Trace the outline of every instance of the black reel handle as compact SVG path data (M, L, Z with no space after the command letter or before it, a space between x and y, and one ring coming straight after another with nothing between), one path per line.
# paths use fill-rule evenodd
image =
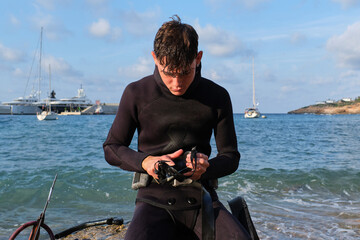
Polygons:
M170 166L168 165L166 160L161 160L155 163L155 172L158 176L159 180L158 180L160 184L163 184L171 182L176 179L177 180L181 182L182 182L186 179L192 177L193 174L189 176L184 176L183 174L187 172L192 171L194 173L197 166L197 160L196 156L197 152L196 147L193 147L190 152L191 156L191 161L193 165L193 169L186 167L186 158L189 153L189 151L184 153L181 157L174 160L175 164L174 166Z

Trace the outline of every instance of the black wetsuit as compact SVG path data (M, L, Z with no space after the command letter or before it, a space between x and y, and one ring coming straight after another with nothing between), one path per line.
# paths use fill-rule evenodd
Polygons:
M176 96L171 93L162 81L157 68L155 68L154 74L132 83L127 86L122 97L117 114L104 145L105 158L109 164L120 167L125 170L145 173L141 163L148 155L157 156L174 152L180 149L187 151L196 145L197 151L210 156L211 152L210 140L213 130L219 155L209 158L210 165L202 176L200 181L209 192L213 201L216 222L215 226L216 239L247 239L247 234L239 223L224 207L218 200L215 190L208 185L208 180L215 179L228 175L237 170L240 157L237 147L237 141L234 128L232 106L228 91L211 81L201 77L200 68L197 69L194 80L184 95ZM198 216L201 199L200 190L190 186L173 187L169 185L160 185L153 182L148 187L139 189L134 217L127 232L126 239L198 239L194 234L201 237L201 223ZM138 152L129 148L136 129L138 133Z

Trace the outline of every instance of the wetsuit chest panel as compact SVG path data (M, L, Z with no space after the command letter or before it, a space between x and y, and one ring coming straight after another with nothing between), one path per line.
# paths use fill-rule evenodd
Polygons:
M159 98L148 104L143 108L139 117L140 126L139 131L139 146L147 148L142 151L153 153L168 153L182 148L186 150L196 145L199 147L205 148L208 152L209 148L207 145L212 133L212 128L215 122L213 109L209 106L203 104L193 99L177 99L171 100L164 98ZM155 140L158 144L154 145ZM198 146L204 144L204 146Z

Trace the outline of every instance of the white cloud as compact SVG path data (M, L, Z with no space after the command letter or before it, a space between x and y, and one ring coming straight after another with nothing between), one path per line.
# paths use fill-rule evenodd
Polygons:
M7 61L20 61L22 60L24 56L23 55L20 51L11 49L7 47L6 47L0 43L0 58Z
M152 58L151 57L145 58L147 57L140 57L136 63L130 66L117 68L119 69L118 70L119 75L125 78L132 78L128 80L130 80L139 79L145 76L152 74L154 69L154 63Z
M339 82L339 80L336 76L332 77L326 76L328 77L322 76L314 76L310 79L309 84L313 87L318 86L322 87L325 86L329 86L333 84L338 84Z
M36 3L43 7L47 9L53 9L55 5L55 1L57 0L36 0Z
M280 88L281 92L288 93L295 92L299 89L297 87L288 85L287 86L283 86Z
M307 39L305 35L301 33L293 33L290 38L291 43L294 44L300 44L304 43Z
M233 9L236 9L240 7L238 6L243 6L248 9L255 9L267 2L271 1L269 0L206 0L206 2L212 6L213 6L214 9L218 9L216 8L227 6Z
M23 77L24 75L23 71L19 68L17 68L13 71L13 75L19 77Z
M234 0L235 3L241 4L245 6L246 8L250 8L251 9L255 8L263 4L264 3L268 2L270 0Z
M48 39L57 40L63 39L64 37L71 34L71 32L64 27L59 20L55 19L52 15L44 15L40 14L32 18L34 24L36 28L40 30L42 26L44 29L44 33L45 35Z
M350 78L355 79L359 79L360 77L360 73L356 71L349 70L349 71L344 72L340 74L340 78L343 79L348 79ZM360 84L360 81L357 82Z
M86 4L83 6L87 8L85 10L87 13L88 14L98 18L105 16L107 17L114 16L114 12L117 12L118 10L119 9L115 9L118 4L118 1L100 0L84 0L86 1L82 1Z
M101 6L107 3L109 1L107 0L87 0L85 1L94 6Z
M209 63L205 62L202 71L202 75L205 77L215 81L222 84L242 84L247 81L243 79L246 79L245 75L248 73L250 74L251 71L248 64L244 61L222 60L224 61L219 61L214 64ZM248 78L251 79L251 77Z
M211 68L208 72L210 80L211 79L214 81L219 81L223 80L223 78L216 70L212 68L212 70Z
M111 35L110 39L112 40L116 40L120 38L122 34L122 31L120 27L115 27L114 28L113 27L111 31Z
M56 58L52 56L46 56L45 58L44 56L42 63L42 67L47 71L50 64L51 69L51 73L55 75L61 76L74 77L79 77L83 75L78 71L73 68L70 64L63 59L61 58Z
M360 84L360 80L359 82L360 76L360 72L358 71L354 71L350 70L345 72L344 72L339 75L339 82L342 83L347 83L345 84L340 84L341 86L346 87L349 89L348 92L353 92L357 94L357 96L359 96Z
M238 37L233 34L229 33L224 30L215 27L211 25L206 25L205 27L201 27L197 20L194 26L199 36L199 41L201 46L203 43L206 48L211 55L223 57L241 55L246 55L251 54L251 51L245 47L245 46Z
M89 29L90 33L95 36L98 37L103 37L109 34L110 34L110 25L108 21L105 19L101 18L96 22L92 23Z
M97 21L95 22L90 25L89 30L90 34L96 37L102 38L106 38L110 40L115 40L121 37L121 32L122 34L121 28L117 27L111 27L109 21L103 18L101 18Z
M333 52L336 56L338 63L341 67L347 67L356 70L360 70L360 43L359 45L360 39L360 21L352 25L348 26L347 30L343 34L331 37L327 42L326 46L328 50Z
M144 12L129 11L124 13L123 13L121 17L126 26L127 30L127 31L136 36L143 36L149 34L155 33L159 27L156 23L157 22L156 20L160 14L160 10L158 9L153 9L152 11Z
M276 82L278 79L277 75L271 70L269 69L264 69L261 78L263 78L263 82L264 81L272 83Z
M10 16L10 21L12 25L16 26L20 25L20 22L18 18L17 18L13 15Z
M48 10L54 10L57 4L58 5L67 5L72 2L70 1L72 0L36 0L35 2L40 6Z
M343 8L349 8L353 6L356 6L360 4L360 0L333 0L333 1L341 4Z

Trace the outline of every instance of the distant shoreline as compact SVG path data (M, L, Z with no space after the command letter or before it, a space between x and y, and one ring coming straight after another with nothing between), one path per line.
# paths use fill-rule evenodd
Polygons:
M290 111L289 110L288 114L328 114L332 115L343 114L360 114L360 101L355 101L351 102L343 102L324 104L319 104L307 106L296 110Z

